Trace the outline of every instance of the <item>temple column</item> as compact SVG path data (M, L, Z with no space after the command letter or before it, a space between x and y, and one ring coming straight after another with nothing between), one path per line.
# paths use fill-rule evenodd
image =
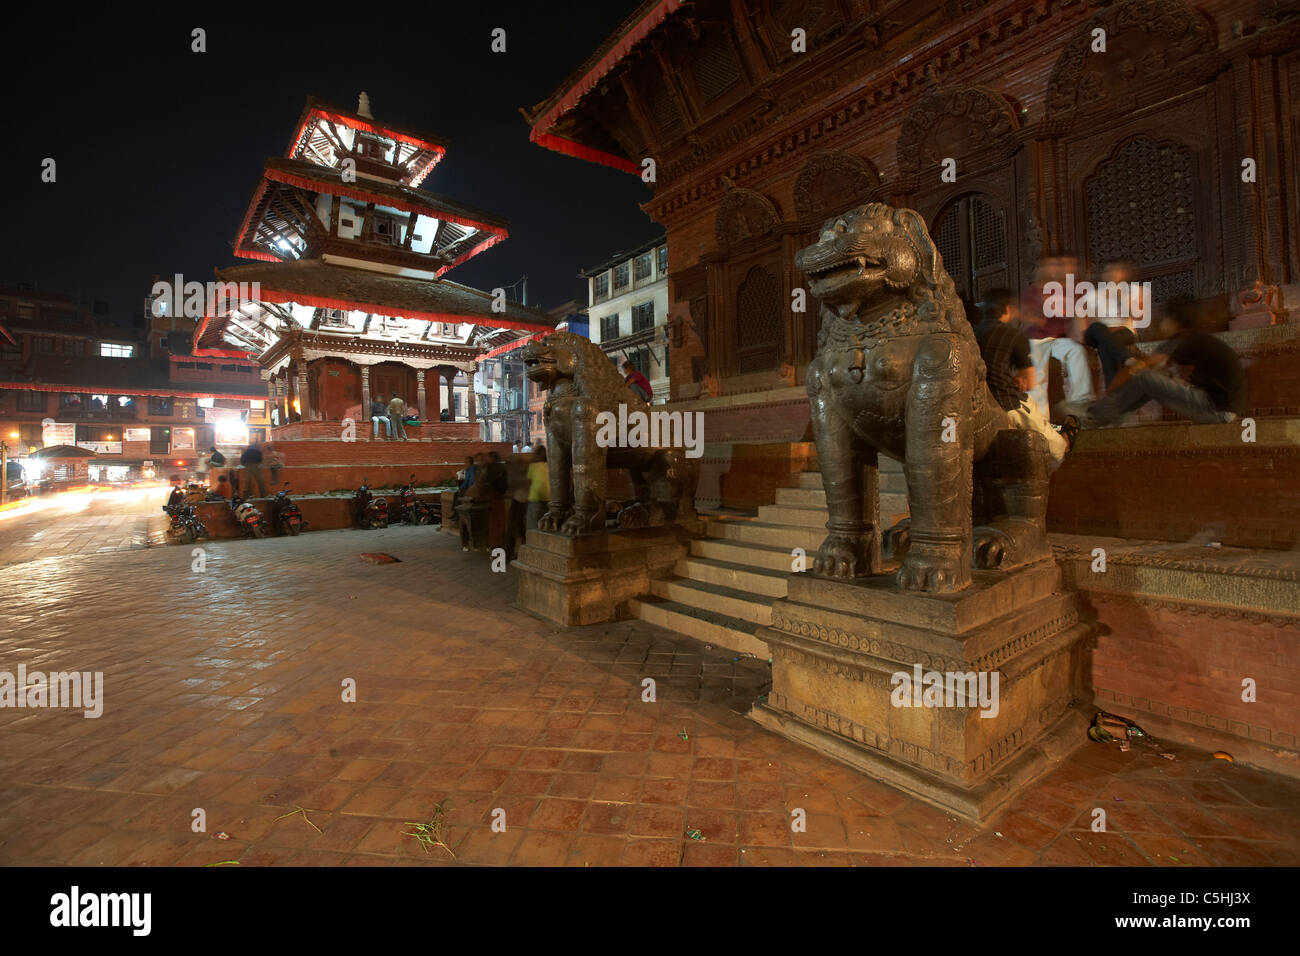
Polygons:
M361 378L361 417L362 421L357 424L368 434L372 434L373 425L370 421L370 407L371 403L370 388L370 366L361 364L360 368Z
M449 420L455 421L454 386L455 369L448 370L444 369L441 376L446 384L447 394L446 405Z
M477 367L477 363L465 372L469 383L467 391L467 406L468 420L471 422L477 422L476 409L476 394L474 388L474 380Z
M297 398L299 405L299 415L301 421L308 421L314 419L314 413L312 409L308 387L308 378L307 363L298 364L297 373Z
M276 406L276 384L273 374L266 379L267 389L267 402L265 410L268 427L272 427L274 424L272 416L272 411ZM251 405L250 407L250 418L251 416Z
M426 407L425 369L419 369L416 371L417 383L417 399L420 421L428 421L425 411Z

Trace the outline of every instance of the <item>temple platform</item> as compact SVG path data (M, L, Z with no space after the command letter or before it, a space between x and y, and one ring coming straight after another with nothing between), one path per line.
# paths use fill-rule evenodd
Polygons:
M278 436L264 448L264 452L278 451L285 457L279 480L291 482L291 490L303 494L353 490L367 479L372 487L397 487L406 483L413 472L419 485L436 486L454 482L456 473L464 468L467 456L494 451L503 456L510 455L510 444L449 437L426 440L372 441L368 440L346 441L336 438L286 440ZM264 467L263 476L270 485L269 471Z

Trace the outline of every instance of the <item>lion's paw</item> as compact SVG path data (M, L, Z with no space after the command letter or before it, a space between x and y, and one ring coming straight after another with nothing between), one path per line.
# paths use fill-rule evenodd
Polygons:
M853 534L834 532L825 539L815 559L813 570L817 574L834 577L847 578L857 577L867 572L863 536Z
M973 566L985 570L1006 570L1038 560L1050 553L1046 537L1041 528L1033 522L1022 519L1003 519L986 526L978 526L974 532Z
M537 530L545 532L556 532L567 517L564 513L553 512L549 510L538 519Z
M580 510L575 510L559 528L559 533L566 536L575 537L587 533L591 529L593 513Z
M922 544L912 542L896 576L896 582L901 589L934 593L951 593L961 590L970 584L971 578L968 560L964 548L948 544Z

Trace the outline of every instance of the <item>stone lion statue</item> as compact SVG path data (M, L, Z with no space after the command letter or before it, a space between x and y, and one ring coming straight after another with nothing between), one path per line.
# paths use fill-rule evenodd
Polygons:
M921 216L914 210L872 202L825 221L818 242L797 252L795 261L822 307L818 350L806 373L813 431L829 509L828 534L815 560L814 573L850 578L881 571L881 548L902 560L895 581L906 590L954 593L970 585L972 567L1005 570L1049 557L1045 525L1048 458L1043 437L1014 428L986 385L985 369L970 323ZM910 518L883 535L875 523L878 453L902 460L910 497Z
M624 528L654 526L692 516L697 469L681 447L629 447L604 439L612 430L597 420L620 416L620 404L629 420L638 413L649 418L652 407L626 387L622 377L604 352L587 338L566 332L555 332L524 346L523 357L527 378L547 391L544 414L550 485L549 509L540 519L538 529L573 536L605 530L608 468L628 468L637 499L618 513L618 526Z

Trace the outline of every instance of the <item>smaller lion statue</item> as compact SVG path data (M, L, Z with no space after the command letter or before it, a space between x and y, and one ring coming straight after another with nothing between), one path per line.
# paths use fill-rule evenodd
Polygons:
M629 390L606 354L589 339L567 332L555 332L524 346L523 359L527 378L548 392L543 412L549 463L550 498L547 512L539 519L538 530L574 536L605 530L608 468L627 468L637 499L618 512L619 528L651 527L694 516L693 499L698 469L682 447L628 447L608 440L609 428L597 419L613 416L621 420L650 420L651 406Z

